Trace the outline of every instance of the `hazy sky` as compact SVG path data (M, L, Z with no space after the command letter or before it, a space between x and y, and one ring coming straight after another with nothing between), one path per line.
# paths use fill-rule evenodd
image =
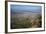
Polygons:
M11 5L11 10L14 12L41 12L41 8L43 8L41 6L37 6L29 5Z

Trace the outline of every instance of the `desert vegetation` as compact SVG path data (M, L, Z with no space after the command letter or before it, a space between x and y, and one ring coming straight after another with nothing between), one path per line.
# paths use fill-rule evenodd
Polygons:
M41 26L42 24L42 19L41 15L38 15L33 17L29 16L17 16L11 17L11 29L15 29L22 28L38 28L43 26Z

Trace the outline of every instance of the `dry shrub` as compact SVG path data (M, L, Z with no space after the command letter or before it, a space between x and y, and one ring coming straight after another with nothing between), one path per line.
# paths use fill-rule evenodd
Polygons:
M31 21L32 25L32 28L35 28L42 27L42 19L40 15L38 16L34 19Z

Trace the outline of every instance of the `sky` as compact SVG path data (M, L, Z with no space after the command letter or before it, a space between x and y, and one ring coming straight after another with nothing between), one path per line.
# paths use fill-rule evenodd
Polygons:
M13 4L9 7L11 7L11 11L14 12L37 12L38 13L42 11L41 8L43 7L39 6L29 5L13 5Z

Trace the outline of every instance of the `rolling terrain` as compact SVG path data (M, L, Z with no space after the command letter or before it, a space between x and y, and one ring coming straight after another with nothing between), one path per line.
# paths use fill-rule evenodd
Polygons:
M30 12L26 12L22 13L16 12L10 12L12 13L11 16L11 29L22 28L34 28L41 27L41 14L40 13L36 13L32 12L34 13Z

